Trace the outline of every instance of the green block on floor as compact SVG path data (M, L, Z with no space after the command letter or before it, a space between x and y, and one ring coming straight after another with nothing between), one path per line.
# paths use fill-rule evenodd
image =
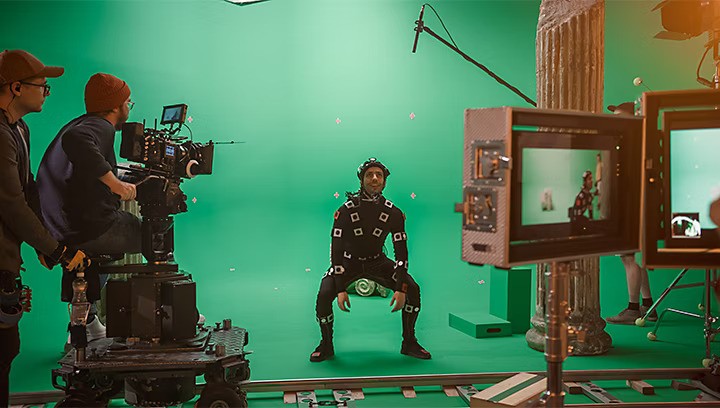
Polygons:
M508 336L512 336L511 326L510 322L487 313L479 312L470 312L466 313L449 313L449 325L454 328L464 333L476 338L499 337Z
M511 325L512 334L524 334L530 327L530 322L532 307L531 303L532 289L532 272L530 268L524 268L520 267L508 270L492 268L490 278L490 299L489 310L490 314L509 321Z

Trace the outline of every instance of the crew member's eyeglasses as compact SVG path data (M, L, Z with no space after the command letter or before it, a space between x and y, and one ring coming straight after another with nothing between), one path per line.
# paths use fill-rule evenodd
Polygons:
M128 110L132 110L135 104L133 101L129 101L127 102Z
M44 96L48 96L50 93L51 86L46 82L42 84L38 84L27 82L20 81L21 84L25 84L26 85L42 87L43 89Z

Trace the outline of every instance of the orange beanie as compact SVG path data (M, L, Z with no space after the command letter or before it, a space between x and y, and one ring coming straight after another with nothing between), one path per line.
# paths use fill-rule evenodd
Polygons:
M130 90L126 82L112 75L103 73L97 73L88 80L85 89L85 99L86 111L89 113L101 112L108 111L120 106L130 95Z

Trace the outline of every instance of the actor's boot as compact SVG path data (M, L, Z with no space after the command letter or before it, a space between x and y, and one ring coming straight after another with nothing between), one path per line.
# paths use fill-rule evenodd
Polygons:
M418 317L419 307L406 304L402 312L403 341L401 348L401 354L407 355L419 359L431 359L431 354L419 344L415 336L415 325Z
M321 341L310 357L310 362L320 362L326 360L334 355L333 336L333 316L332 314L326 317L318 318L322 337Z

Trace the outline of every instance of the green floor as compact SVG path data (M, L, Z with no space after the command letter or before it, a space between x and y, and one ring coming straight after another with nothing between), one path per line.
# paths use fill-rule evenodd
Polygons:
M315 296L327 262L327 231L316 231L298 224L284 236L282 243L291 243L274 257L246 256L253 253L268 254L266 242L273 242L271 231L282 227L284 220L261 216L252 231L258 240L238 250L231 241L209 232L223 227L217 220L198 217L191 212L183 216L198 235L204 237L205 252L179 241L178 262L192 274L198 285L198 307L210 323L231 317L233 324L248 329L252 380L491 372L545 370L544 355L528 348L523 335L498 338L474 339L448 326L448 314L488 310L490 289L493 284L489 267L470 266L459 259L455 219L452 213L430 223L415 223L409 227L413 235L427 238L410 242L413 264L411 272L420 285L423 298L417 333L419 340L434 355L431 361L421 361L399 354L401 336L400 313L390 314L389 298L351 296L352 311L348 314L336 310L335 359L321 363L309 363L308 356L318 343L319 333L314 315ZM664 325L656 342L647 341L646 334L651 329L632 326L607 326L615 346L604 356L569 358L564 367L571 370L641 368L699 368L704 354L701 321L673 315ZM55 367L66 338L67 310L57 299L57 275L34 269L27 274L27 282L35 288L34 311L21 320L22 352L14 362L11 378L11 392L51 391L50 370ZM618 257L602 257L601 262L601 304L603 316L614 314L627 304L624 271ZM695 310L701 298L701 288L690 288L672 292L663 306ZM651 287L656 298L675 275L676 270L651 271ZM264 400L262 395L250 395L254 406L278 406L278 400ZM398 395L387 394L388 402L373 399L373 404L401 406L412 402L394 402ZM682 282L696 282L703 274L692 270ZM177 225L176 235L184 236L187 223ZM454 239L434 241L431 236L448 236ZM451 400L431 392L427 397ZM235 228L232 221L225 221L225 228ZM522 294L534 298L534 292ZM684 392L682 398L693 398Z
M399 354L399 315L387 313L387 298L353 298L353 312L339 318L337 323L336 358L319 364L308 362L308 355L318 340L299 329L305 322L291 320L283 323L282 336L256 329L251 331L249 348L254 352L250 357L253 380L428 374L473 373L477 372L541 370L545 368L544 355L526 346L524 335L501 338L474 339L445 325L435 327L421 326L418 336L435 357L429 361L420 361ZM657 342L649 342L645 334L651 329L631 326L607 326L613 338L614 347L603 356L569 358L563 367L567 370L700 367L704 352L700 321L678 317L666 320ZM49 372L60 355L58 347L49 347L24 354L21 362L31 364L31 370L23 370L16 366L13 373L13 387L40 390L49 388ZM398 390L366 390L368 398L365 406L465 406L460 399L444 397L438 386L419 391L417 400L405 400ZM691 392L680 393L667 389L670 381L654 381L659 391L650 400L691 400L696 395ZM250 394L250 407L280 406L282 399L280 393ZM636 400L642 397L616 381L609 383L609 392L626 401ZM583 402L585 397L569 396L567 402ZM122 400L113 401L113 406L122 406ZM16 375L34 373L30 376Z

